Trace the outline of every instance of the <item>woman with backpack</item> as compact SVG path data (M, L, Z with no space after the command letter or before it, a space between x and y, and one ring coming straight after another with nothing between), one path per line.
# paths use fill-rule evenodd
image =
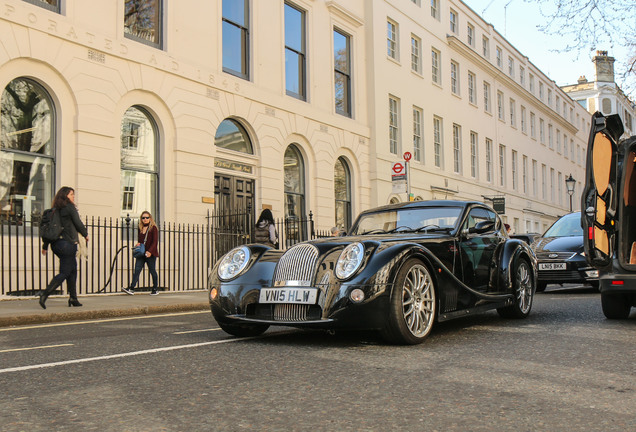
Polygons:
M132 280L128 288L122 288L123 291L130 295L134 295L134 289L138 282L140 274L146 264L152 279L153 287L150 295L158 295L158 275L156 269L156 260L158 256L158 245L159 235L158 228L150 212L144 211L141 215L139 220L138 235L138 241L137 246L144 245L144 254L136 258L135 267Z
M255 242L268 245L275 248L278 248L278 235L272 213L270 209L264 209L261 213L255 227Z
M39 305L46 310L45 302L51 293L66 281L69 296L68 305L76 307L83 306L78 300L76 290L77 268L76 256L79 238L78 233L88 241L88 232L81 220L75 202L75 192L73 188L64 186L57 191L52 204L53 211L58 212L62 230L58 238L52 241L43 238L42 249L42 254L46 255L49 243L53 252L60 260L59 273L54 276L44 291L40 294Z

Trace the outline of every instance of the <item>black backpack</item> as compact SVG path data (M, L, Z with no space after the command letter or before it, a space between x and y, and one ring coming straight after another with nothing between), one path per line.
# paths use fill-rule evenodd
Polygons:
M63 227L61 222L61 218L58 211L54 208L50 208L45 210L42 215L39 228L40 230L40 237L47 242L51 243L57 240L60 236L63 230Z

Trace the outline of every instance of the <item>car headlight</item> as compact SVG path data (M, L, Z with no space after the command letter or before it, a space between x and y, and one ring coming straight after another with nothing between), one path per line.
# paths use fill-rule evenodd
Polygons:
M238 276L246 267L250 258L250 251L246 246L241 246L230 251L224 256L219 264L217 272L220 279L225 280L230 280Z
M352 276L360 267L362 263L364 255L364 246L360 243L352 243L345 248L341 253L337 261L335 269L335 275L340 279L346 279Z

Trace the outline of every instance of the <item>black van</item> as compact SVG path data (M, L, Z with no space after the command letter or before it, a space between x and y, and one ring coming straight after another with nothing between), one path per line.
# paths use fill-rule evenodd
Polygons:
M603 313L608 319L624 319L629 316L631 307L636 305L636 135L622 140L624 128L619 115L604 116L597 112L592 117L592 123L587 152L586 173L586 180L581 203L581 224L584 230L584 245L586 258L591 265L599 270L599 283Z

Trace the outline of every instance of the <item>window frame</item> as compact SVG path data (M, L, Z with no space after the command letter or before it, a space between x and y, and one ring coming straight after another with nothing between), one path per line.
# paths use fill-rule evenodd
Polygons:
M156 2L158 10L156 14L156 18L157 32L156 37L157 43L130 32L125 31L127 27L125 20L126 16L126 0L124 0L124 37L131 40L156 48L161 50L163 49L164 25L164 0L150 0Z
M286 78L285 90L287 95L303 101L307 101L307 84L306 51L307 43L306 20L306 11L297 6L293 3L285 0L284 5L284 12L288 7L300 13L301 20L300 33L301 31L300 51L287 45L287 39L285 33L284 42L285 55L288 51L298 56L299 61L298 68L299 75L297 78L300 92L298 93L291 91L288 87ZM285 77L287 78L289 72L287 69L287 61L285 61ZM286 21L286 13L285 16L285 23Z
M344 84L343 93L345 97L343 104L346 107L343 109L339 109L338 98L338 93L336 90L338 84L338 80L334 78L334 93L335 109L336 113L347 117L352 118L353 114L352 88L351 65L351 35L340 29L334 26L332 34L334 38L333 48L334 50L334 77L341 76L344 78ZM335 33L343 37L346 43L346 70L341 70L337 68L337 63L335 55Z
M250 80L250 17L249 0L243 0L244 4L244 14L245 26L235 22L225 17L222 12L222 42L225 38L224 25L226 23L238 29L241 35L241 71L237 71L225 65L225 61L222 61L222 70L224 72L242 79ZM223 46L222 48L222 58L223 56Z

